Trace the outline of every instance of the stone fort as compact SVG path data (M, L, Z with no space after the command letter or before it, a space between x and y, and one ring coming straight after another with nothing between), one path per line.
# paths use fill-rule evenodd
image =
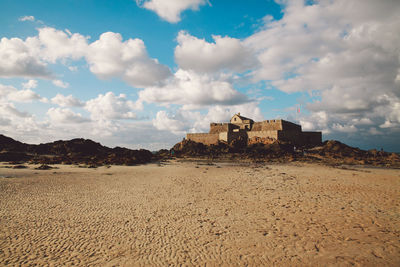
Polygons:
M272 120L267 120L259 122L255 122L251 119L241 116L239 112L232 117L229 123L210 123L210 129L209 133L188 133L185 139L205 144L207 145L216 144L221 141L227 142L229 143L239 138L245 138L246 140L255 139L263 139L276 140L290 142L296 146L315 145L321 144L322 140L322 132L303 132L300 125L280 119Z

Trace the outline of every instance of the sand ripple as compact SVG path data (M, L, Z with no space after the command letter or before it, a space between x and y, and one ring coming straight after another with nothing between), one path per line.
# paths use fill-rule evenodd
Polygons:
M62 166L55 171L37 171L32 168L19 170L0 168L0 208L0 265L68 265L123 266L212 265L239 266L294 265L364 265L375 266L400 265L400 171L377 169L340 169L315 165L265 165L253 166L201 165L177 162L161 166L155 165L85 169L69 166Z

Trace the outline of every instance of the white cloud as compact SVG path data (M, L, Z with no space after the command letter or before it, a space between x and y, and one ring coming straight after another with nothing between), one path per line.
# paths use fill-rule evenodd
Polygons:
M139 99L151 103L157 103L166 105L173 104L183 105L184 109L193 109L205 106L213 105L217 104L222 105L231 105L245 103L250 101L247 97L234 89L229 81L217 79L205 74L198 74L192 71L186 71L181 69L176 72L174 77L169 80L165 85L161 86L148 87L145 89L139 92Z
M213 36L214 43L208 43L203 39L199 39L183 31L180 31L177 38L178 45L175 49L175 58L180 68L194 70L200 72L214 72L220 70L231 70L241 72L251 68L256 68L257 62L251 51L242 44L240 40L234 38L217 36Z
M32 89L37 87L37 80L32 80L32 79L27 82L25 83L22 83L23 88L26 89Z
M79 59L83 57L87 54L88 45L87 40L90 37L86 37L78 33L71 34L70 31L66 32L49 27L39 28L38 40L40 41L41 47L42 58L49 62L54 63L59 59L65 59L70 58L75 60Z
M386 127L394 130L385 132L386 136L395 134L394 129L400 129L399 111L400 107L400 84L396 80L400 72L400 16L400 5L395 1L356 1L337 0L333 1L317 1L311 5L306 5L301 1L286 1L283 19L275 21L267 18L264 28L248 38L242 43L256 51L261 64L253 73L254 81L266 80L279 89L288 93L301 91L318 92L319 97L306 107L312 113L299 119L306 128L323 130L325 134L342 133L353 135L357 130L360 135L376 134L376 129ZM368 123L360 123L364 120L368 120Z
M24 16L22 17L21 17L17 20L22 21L35 21L35 20L34 16Z
M37 117L27 112L19 110L11 103L5 103L0 100L0 132L17 140L30 143L42 143L61 139L66 140L78 137L91 139L111 147L116 146L122 146L132 148L145 148L153 150L164 148L169 148L182 138L166 131L160 131L153 127L151 122L128 120L117 120L105 118L101 120L93 121L79 113L67 108L50 108L46 114L48 118L41 122Z
M10 39L3 37L0 42L0 77L10 78L11 77L21 77L50 78L51 74L47 67L47 63L38 56L38 52L40 49L40 44L37 38L28 38L24 41L18 38L12 38Z
M52 82L55 86L63 88L67 88L69 87L69 83L65 82L64 82L61 80L53 80Z
M89 51L87 55L87 60L90 65L90 70L99 77L105 79L113 77L120 77L132 86L140 87L158 84L169 76L170 72L169 68L161 64L155 59L149 58L143 41L139 39L130 39L123 42L121 34L108 32L102 34L98 40L90 44Z
M57 60L63 60L70 59L77 60L83 57L87 54L88 50L87 38L77 33L72 34L49 27L38 28L39 32L37 36L29 37L24 41L18 38L2 38L0 44L0 77L30 77L50 79L52 75L47 66L48 63L56 63Z
M0 100L4 100L7 102L11 101L14 102L32 102L33 100L37 100L46 101L46 100L36 93L30 89L19 90L12 86L8 86L0 84Z
M180 15L184 10L189 9L194 10L198 10L200 6L205 4L207 0L167 0L169 1L161 0L145 0L144 3L140 0L135 0L139 7L140 6L153 11L159 16L163 19L171 23L176 23L181 20Z
M335 130L339 132L341 132L352 133L357 132L357 128L353 125L350 124L344 125L338 123L334 123L332 127Z
M123 42L122 37L119 33L106 32L102 34L98 40L89 44L88 38L78 33L72 33L68 30L63 31L48 27L38 29L39 36L29 37L24 41L18 38L7 39L2 37L0 44L0 77L30 77L50 79L54 76L48 69L48 63L58 63L67 64L67 60L79 60L83 58L88 62L91 72L102 79L119 78L131 85L135 87L141 87L159 85L172 74L168 67L159 63L156 59L150 58L147 53L146 48L142 40L138 39L129 39ZM66 88L70 84L59 80L53 80L53 84L59 87ZM78 67L68 67L72 71L76 71Z
M115 96L113 92L109 92L104 95L100 94L97 98L87 101L85 107L91 114L91 118L94 120L104 120L133 119L138 118L132 110L142 109L142 106L140 102L135 102L128 100L124 94L116 95Z
M215 105L209 108L206 113L196 111L181 109L174 114L170 114L165 111L159 111L153 120L153 124L156 129L167 131L180 136L184 136L188 132L208 132L209 130L210 122L228 122L232 116L234 114L239 112L245 116L253 119L257 121L263 120L263 117L257 103L246 103L243 104L228 106Z
M57 94L56 96L51 99L51 102L58 105L62 107L83 107L85 104L83 102L76 98L71 95L65 96L61 94Z
M52 122L58 124L58 123L63 124L72 124L89 122L90 121L88 118L84 118L80 113L75 113L69 109L67 108L50 108L47 112L47 114L50 118Z
M27 118L32 116L30 113L23 111L18 110L14 105L13 103L0 103L0 112L1 116L5 116L2 118L8 118L6 119L13 118Z
M173 133L182 134L186 129L185 121L182 121L180 118L170 117L167 115L166 111L161 111L157 112L156 117L153 121L153 125L159 130L164 130L169 131Z
M155 59L150 58L147 53L146 48L142 40L138 39L129 39L122 42L122 36L118 33L107 32L102 34L97 41L88 44L88 38L78 33L72 33L68 30L62 31L49 27L39 28L39 35L34 37L29 37L24 41L18 38L7 39L2 37L0 44L0 77L31 77L51 79L53 75L47 68L47 64L60 62L66 64L68 60L78 60L84 58L89 63L90 69L96 76L105 79L117 77L122 79L129 84L136 87L141 87L155 85L159 84L171 75L169 68L161 64ZM65 88L69 84L55 79L53 83L57 86ZM76 67L70 67L70 71L76 71Z
M41 100L42 98L36 93L29 89L25 89L27 90L19 90L9 94L8 98L10 101L21 102L30 102L34 100ZM45 101L44 98L43 101Z
M9 126L11 124L11 120L7 118L4 118L0 116L0 125L7 126Z
M44 128L43 125L38 124L35 119L35 116L25 111L22 111L15 107L13 103L5 103L0 100L0 132L5 135L9 136L16 135L26 138L30 136L34 136L36 137L40 136L40 130Z

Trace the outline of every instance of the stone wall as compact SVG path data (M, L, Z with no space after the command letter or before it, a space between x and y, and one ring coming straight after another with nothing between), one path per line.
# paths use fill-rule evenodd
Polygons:
M322 143L322 133L320 132L309 132L289 131L279 131L278 135L279 140L285 141L289 141L298 146L311 145L318 145Z
M212 134L214 134L224 132L232 131L234 129L239 127L230 123L211 123L210 125L210 129L209 133Z
M320 132L303 132L302 135L303 135L303 139L304 145L320 145L322 142L322 133Z
M278 138L278 131L272 130L270 131L251 131L247 132L248 139L249 138L257 137L264 138L272 138L277 140Z
M240 137L247 139L256 138L267 138L276 140L293 142L292 143L297 146L310 145L319 145L322 141L322 136L321 132L302 132L301 126L288 121L278 119L276 120L267 120L260 122L254 122L250 131L241 128L244 124L220 123L211 123L209 133L199 133L187 134L187 139L190 140L208 145L217 144L219 140L224 141L229 143Z
M219 139L219 135L218 133L214 134L204 133L188 133L186 137L187 140L190 140L195 142L202 143L206 145L217 144Z
M254 123L252 128L251 131L271 131L282 130L282 125L281 120L267 120L260 122L256 122Z
M252 127L251 131L273 131L280 130L297 131L301 132L301 126L284 120L264 120L266 121L259 122L255 122Z
M303 143L303 137L302 132L298 131L294 131L284 130L278 132L278 139L281 141L288 141L296 145L302 145Z
M282 128L282 130L287 131L285 130L290 131L295 131L300 132L302 131L301 126L291 122L283 120L281 120Z
M228 132L227 135L227 142L229 142L229 143L236 139L239 139L237 138L241 137L245 139L249 138L248 137L248 132L246 131L235 131L233 132Z

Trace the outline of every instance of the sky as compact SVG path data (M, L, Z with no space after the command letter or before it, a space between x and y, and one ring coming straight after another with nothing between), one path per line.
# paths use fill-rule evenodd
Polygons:
M338 0L316 1L284 0L87 0L0 0L0 133L27 143L40 143L77 138L88 138L111 147L118 146L155 150L169 148L183 139L188 132L208 132L210 122L227 122L236 112L257 121L280 118L301 124L305 131L322 131L324 140L335 139L363 149L383 149L400 153L400 2L396 0Z

